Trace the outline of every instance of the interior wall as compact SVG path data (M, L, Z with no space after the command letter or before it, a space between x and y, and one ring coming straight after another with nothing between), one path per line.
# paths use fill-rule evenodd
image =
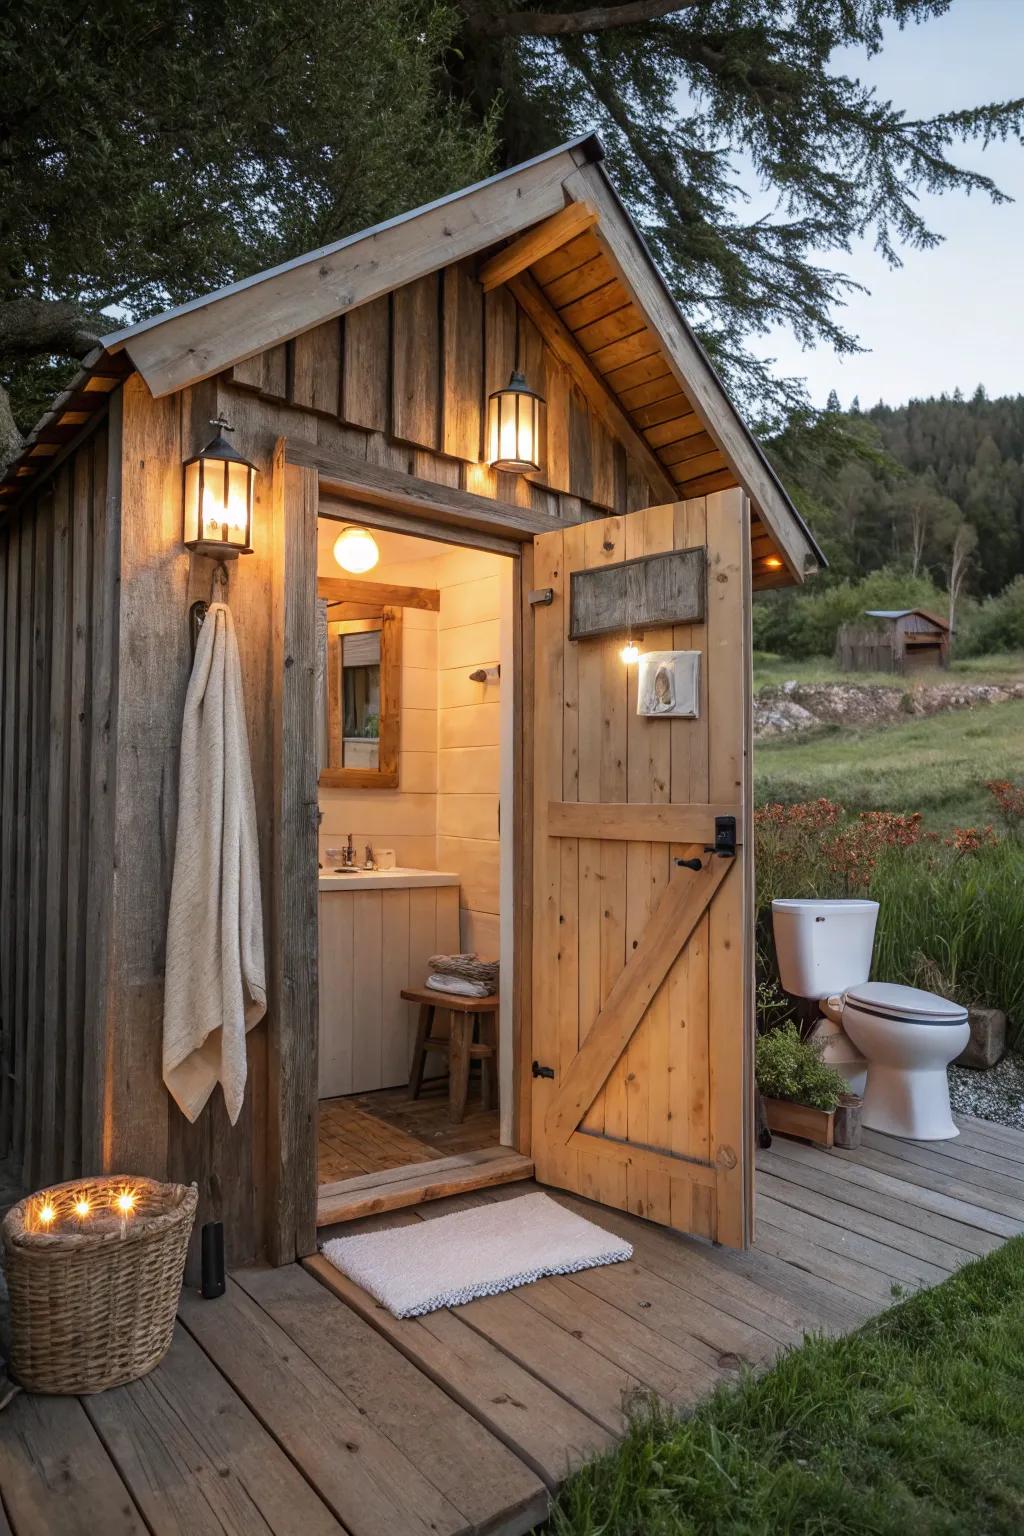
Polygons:
M367 842L375 848L394 849L398 865L419 868L437 868L438 707L437 702L438 613L403 607L399 788L395 789L351 789L320 786L319 803L322 816L319 839L321 863L327 864L326 849L343 846L350 831L361 863ZM366 579L400 585L435 586L431 560L382 560ZM318 528L318 576L343 575L333 557L333 545L343 524L321 519ZM423 544L428 556L432 546Z
M379 534L383 557L366 580L438 589L440 612L403 608L402 717L398 789L393 790L320 788L320 860L326 863L326 848L340 846L351 829L360 858L367 840L376 848L395 848L398 864L455 872L460 876L460 943L487 958L499 958L501 681L495 671L501 660L502 587L511 581L508 558L481 551ZM338 576L332 550L341 524L323 519L318 530L318 574ZM492 670L486 682L471 681L470 672ZM401 558L389 558L389 546L399 550Z

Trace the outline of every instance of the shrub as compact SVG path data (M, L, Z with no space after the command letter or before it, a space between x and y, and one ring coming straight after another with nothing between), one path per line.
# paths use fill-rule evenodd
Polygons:
M839 1072L822 1060L820 1050L811 1042L803 1040L793 1022L788 1022L780 1027L758 1036L756 1043L756 1076L759 1089L766 1096L806 1105L825 1111L833 1110L847 1091L847 1084Z
M1016 577L1001 593L987 599L978 607L964 627L964 634L957 639L957 654L968 656L985 655L1005 651L1024 650L1024 575Z
M1008 834L1015 839L1024 839L1024 784L1014 783L1008 779L987 781L986 786L996 803L998 814L1003 822Z

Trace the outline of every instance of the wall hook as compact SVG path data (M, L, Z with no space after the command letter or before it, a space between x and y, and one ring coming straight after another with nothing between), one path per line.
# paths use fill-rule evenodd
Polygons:
M487 668L480 667L469 674L469 680L481 683L485 683L492 680L496 681L500 679L500 664Z

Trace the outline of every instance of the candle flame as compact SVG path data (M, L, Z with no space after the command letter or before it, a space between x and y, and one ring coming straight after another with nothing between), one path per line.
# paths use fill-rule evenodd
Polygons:
M135 1201L135 1196L133 1192L127 1191L123 1191L116 1197L116 1205L119 1211L123 1214L127 1214L131 1212L134 1207Z
M88 1199L79 1196L74 1205L74 1214L80 1218L83 1218L89 1214L90 1206Z
M49 1225L55 1218L56 1213L52 1204L48 1201L41 1206L38 1214L40 1222L45 1225Z

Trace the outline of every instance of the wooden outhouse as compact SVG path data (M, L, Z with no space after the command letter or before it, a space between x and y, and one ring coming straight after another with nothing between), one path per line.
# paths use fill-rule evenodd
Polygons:
M934 614L918 609L866 610L863 618L871 622L841 626L837 638L836 658L842 670L892 672L900 674L915 674L948 667L951 631L947 622Z
M317 533L330 520L503 557L510 572L500 679L505 738L502 1033L504 1153L546 1182L739 1247L750 1239L753 1008L750 720L750 594L803 579L823 557L678 310L588 136L451 196L107 337L31 436L0 486L0 1142L20 1163L28 1187L105 1169L199 1182L202 1218L224 1220L229 1263L290 1260L315 1246L318 974ZM182 465L204 445L215 418L231 421L236 449L257 467L250 550L229 565L228 598L238 630L259 830L269 993L267 1017L248 1035L248 1079L242 1116L230 1127L218 1092L193 1126L178 1112L161 1079L164 950L175 837L182 707L191 664L190 605L209 596L216 561L184 545ZM497 470L488 449L488 402L516 370L541 399L537 469ZM674 710L669 660L644 709L642 667L621 657L626 640L638 651L688 657L696 708ZM456 732L441 751L455 769L467 753ZM476 687L497 686L495 665L469 673Z

